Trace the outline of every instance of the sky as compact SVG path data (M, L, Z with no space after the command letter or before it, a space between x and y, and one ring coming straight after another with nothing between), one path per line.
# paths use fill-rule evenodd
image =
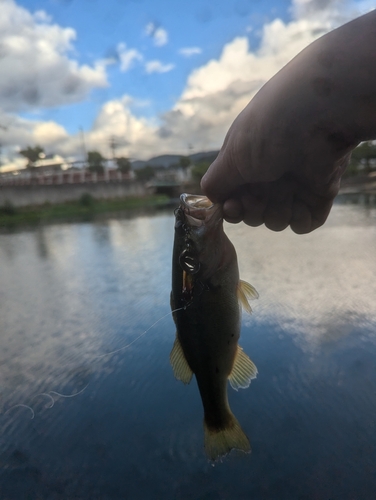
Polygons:
M146 159L162 154L186 154L219 149L231 123L264 83L299 52L316 38L375 7L375 2L370 0L184 0L0 0L0 167L3 171L24 166L25 160L18 153L23 147L39 145L49 154L58 154L70 160L84 158L85 151L96 150L106 157L112 157L111 142L115 143L115 154L133 159Z

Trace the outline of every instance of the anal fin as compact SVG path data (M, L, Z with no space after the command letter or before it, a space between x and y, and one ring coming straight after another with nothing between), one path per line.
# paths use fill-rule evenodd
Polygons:
M170 360L173 370L175 378L182 381L185 384L189 384L192 378L193 372L189 366L177 335L174 344L172 350L170 354Z
M257 377L258 370L254 363L250 359L244 352L242 348L238 345L232 370L228 378L231 385L233 389L237 390L240 388L246 388L250 386L251 380Z

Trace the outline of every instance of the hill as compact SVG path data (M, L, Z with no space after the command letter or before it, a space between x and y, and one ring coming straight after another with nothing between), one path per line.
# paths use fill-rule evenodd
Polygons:
M178 155L167 154L153 157L146 161L138 160L131 161L132 169L136 170L144 167L147 165L151 166L155 168L170 168L179 164L179 160L184 155ZM207 161L211 163L215 159L218 154L218 151L211 151L209 152L201 152L193 154L187 156L191 159L192 163L197 163L203 161Z

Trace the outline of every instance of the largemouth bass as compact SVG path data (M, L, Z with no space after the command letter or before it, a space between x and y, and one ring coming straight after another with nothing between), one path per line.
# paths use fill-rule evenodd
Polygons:
M175 342L170 357L175 377L187 385L195 373L204 409L205 451L210 459L214 460L234 449L250 452L250 442L229 407L227 393L228 379L233 389L246 388L257 374L257 368L238 345L241 325L241 304L248 312L252 312L248 300L258 298L256 290L249 284L240 280L236 253L234 247L224 232L222 208L221 204L212 204L210 200L204 196L183 194L180 198L180 205L175 212L175 235L173 252L171 306L177 330Z

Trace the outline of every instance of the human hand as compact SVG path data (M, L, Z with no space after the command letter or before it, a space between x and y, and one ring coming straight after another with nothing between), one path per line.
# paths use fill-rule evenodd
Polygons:
M214 202L224 202L224 218L230 222L244 221L248 225L257 226L263 223L270 229L280 231L290 225L292 230L299 234L311 232L325 222L339 188L341 177L350 159L351 151L362 141L376 139L376 29L376 9L319 38L300 53L267 82L235 120L226 136L222 149L201 182L202 191Z
M236 175L237 185L234 185L234 176L230 173L232 180L221 174L221 170L227 170L224 164L226 158L220 158L213 163L209 171L202 181L202 189L212 201L224 201L223 211L225 219L229 222L236 223L243 221L250 226L258 226L264 223L266 227L274 231L281 231L290 225L291 229L298 234L308 233L321 226L326 220L339 189L341 177L350 159L350 152L333 165L333 175L323 183L314 182L306 176L299 176L290 172L286 173L276 180L248 183Z
M236 223L242 221L251 226L266 225L270 230L281 231L290 225L291 229L298 234L308 233L322 225L328 217L333 201L339 190L341 177L349 162L352 149L360 142L360 137L352 130L353 115L359 116L359 107L357 99L353 103L344 91L346 99L339 92L330 98L312 83L317 81L321 66L317 69L312 62L318 60L317 47L313 44L285 67L264 86L235 120L227 134L219 155L201 181L201 186L205 195L214 202L224 202L224 216L227 221Z

